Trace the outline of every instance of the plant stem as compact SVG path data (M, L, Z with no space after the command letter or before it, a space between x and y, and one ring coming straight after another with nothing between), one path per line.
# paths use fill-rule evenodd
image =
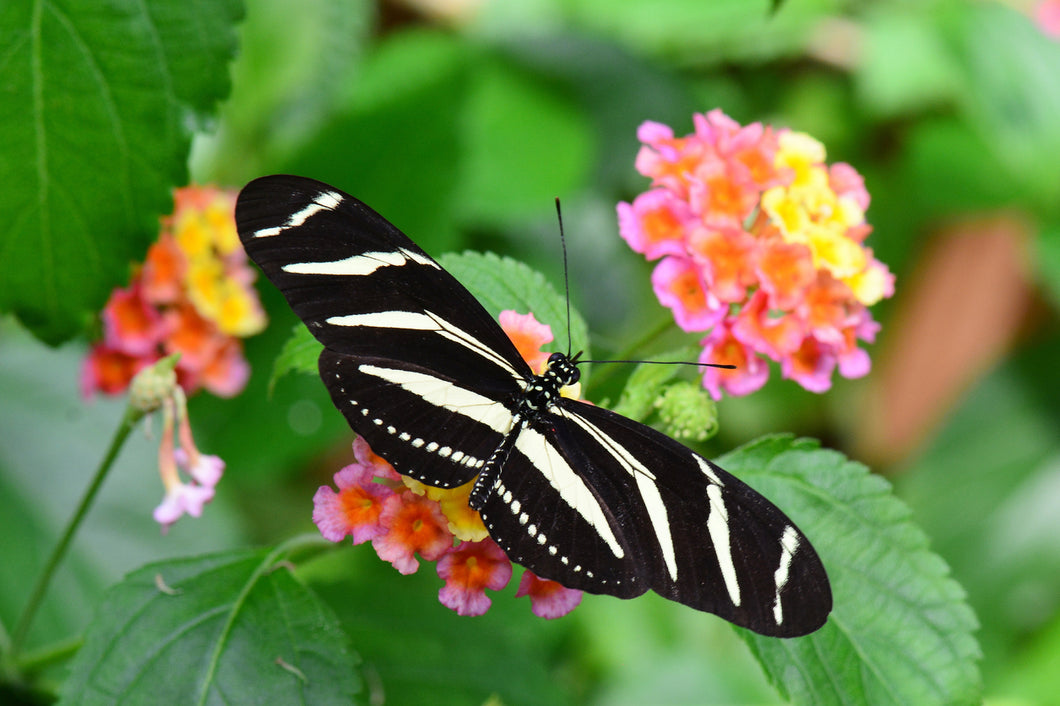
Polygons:
M45 564L13 631L8 658L13 665L27 637L30 627L58 567L65 555L80 525L85 517L127 437L144 415L142 411L129 405L106 453L83 497L76 511L67 525L58 543Z

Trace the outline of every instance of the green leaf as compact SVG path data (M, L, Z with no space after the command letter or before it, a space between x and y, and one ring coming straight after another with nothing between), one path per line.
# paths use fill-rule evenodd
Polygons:
M72 673L63 690L63 703L92 704L131 703L207 704L220 703L349 704L360 688L356 660L332 611L278 562L277 553L237 551L150 564L132 573L108 591L72 665Z
M576 636L575 623L566 619L546 621L531 614L528 599L513 597L519 581L517 574L502 592L488 592L493 604L485 615L473 618L461 617L436 600L442 583L433 566L423 566L413 575L400 575L391 565L378 559L369 546L346 547L322 554L298 572L336 611L350 635L356 635L357 647L365 662L364 672L375 676L373 692L383 703L438 706L478 706L499 701L507 706L565 706L586 701L573 695L579 680L570 659L564 659L562 649Z
M927 536L912 522L910 509L893 496L887 482L836 452L818 448L816 442L785 437L767 437L724 456L719 463L781 507L810 538L830 575L835 606L826 626L809 636L782 641L740 631L774 684L791 702L813 704L978 703L982 686L977 664L981 652L971 633L978 625L962 588L950 577L946 562L929 550Z
M312 335L304 324L299 323L293 327L291 336L287 340L275 361L269 383L270 393L278 379L291 372L296 372L313 375L318 375L318 360L322 346Z
M77 334L87 316L101 308L111 288L128 280L129 262L142 259L148 244L157 234L158 216L171 208L170 188L187 180L186 163L193 127L207 116L228 90L227 62L236 49L233 28L242 11L238 0L191 4L178 0L113 0L104 7L85 0L64 3L7 2L0 6L0 161L0 214L0 310L14 311L36 336L54 344Z

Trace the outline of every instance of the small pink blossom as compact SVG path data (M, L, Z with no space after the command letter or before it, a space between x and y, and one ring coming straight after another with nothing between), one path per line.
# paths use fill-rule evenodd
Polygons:
M384 501L395 492L386 485L373 482L375 478L372 467L361 462L344 467L332 477L338 492L327 486L320 486L313 498L314 507L313 520L324 537L330 541L337 542L351 535L354 546L381 536L385 531L379 520Z
M163 414L163 426L159 449L159 471L165 490L164 500L154 511L154 518L160 524L163 533L185 513L197 518L202 514L204 505L213 499L216 486L222 476L225 464L218 456L201 454L193 440L184 393L176 383L173 358L167 358L137 374L132 384L136 399L149 406L142 408L145 412L160 406ZM169 391L160 391L154 379L169 381ZM189 476L188 482L181 478L181 469Z
M391 464L373 451L363 437L357 436L353 443L353 452L355 457L362 465L367 467L373 477L395 482L401 482L401 476L396 472Z
M727 309L706 287L701 270L696 267L692 259L672 256L667 256L658 263L652 273L652 285L659 302L672 310L676 324L686 331L701 331L709 329L725 316Z
M553 619L561 617L569 613L580 604L583 595L582 591L568 588L554 581L540 578L528 570L524 570L516 593L516 597L530 596L532 612L539 617L547 619Z
M152 353L166 332L167 328L160 314L142 298L138 283L134 282L130 288L114 290L102 313L104 328L104 345L132 356L140 356Z
M380 558L391 563L402 574L413 574L418 568L419 564L414 555L418 554L427 561L437 561L452 545L453 537L447 527L448 522L437 503L410 491L392 494L385 499L378 519L385 531L371 540L373 546Z
M765 360L757 355L755 350L734 336L730 322L724 321L717 325L700 343L704 347L698 362L737 366L733 369L725 369L713 367L704 368L703 377L703 385L715 400L721 399L723 390L733 395L740 396L749 394L761 388L769 378L769 367Z
M546 369L549 352L540 349L553 340L553 335L550 327L537 321L532 313L520 314L511 310L505 310L500 313L499 322L505 332L512 341L520 355L538 375Z
M668 189L652 189L637 196L631 204L620 203L618 208L619 232L633 250L644 255L650 261L666 255L678 255L684 253L687 233L693 221L691 210L686 202L676 197Z
M215 491L213 487L206 487L194 484L178 483L168 489L161 504L154 509L153 516L154 520L160 524L164 534L181 517L186 514L197 518L201 516L205 505L213 499Z
M446 581L439 593L439 601L463 616L483 615L491 605L491 600L485 593L485 589L502 590L508 583L512 574L512 563L492 539L487 539L480 542L464 542L448 551L438 563L437 570L439 577Z
M806 337L798 350L782 360L782 375L797 382L804 388L812 392L821 393L830 389L832 382L831 378L837 362L833 349L820 343L816 338Z

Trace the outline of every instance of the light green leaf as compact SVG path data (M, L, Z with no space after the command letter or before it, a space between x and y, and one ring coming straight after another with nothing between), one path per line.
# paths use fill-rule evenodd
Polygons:
M776 687L795 704L973 704L981 698L982 685L977 663L981 653L972 633L978 625L962 588L951 577L946 562L929 550L927 535L912 522L910 509L893 496L887 482L834 451L820 449L814 441L770 436L726 455L718 462L785 510L812 541L830 576L835 606L826 626L808 636L783 641L740 631Z
M129 262L143 259L148 244L158 233L158 216L171 208L170 189L187 181L186 162L193 128L207 117L229 88L227 62L235 51L234 26L243 8L237 0L190 4L181 0L113 0L104 7L86 0L63 3L7 2L0 5L0 184L0 214L0 310L14 311L36 336L55 344L77 333L91 313L100 309L112 287L127 282Z
M276 553L238 551L150 564L132 573L108 591L85 638L85 644L73 662L71 676L64 686L62 703L86 705L128 703L204 704L208 703L349 704L360 689L356 656L352 653L332 611L279 563Z

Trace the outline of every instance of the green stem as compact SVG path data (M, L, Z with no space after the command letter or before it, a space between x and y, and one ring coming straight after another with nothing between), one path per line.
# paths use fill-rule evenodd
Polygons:
M59 541L46 563L31 592L27 603L12 634L9 656L10 663L14 664L18 654L24 643L37 612L58 567L65 555L75 535L93 502L95 497L129 434L145 413L129 405L113 438L106 454Z

